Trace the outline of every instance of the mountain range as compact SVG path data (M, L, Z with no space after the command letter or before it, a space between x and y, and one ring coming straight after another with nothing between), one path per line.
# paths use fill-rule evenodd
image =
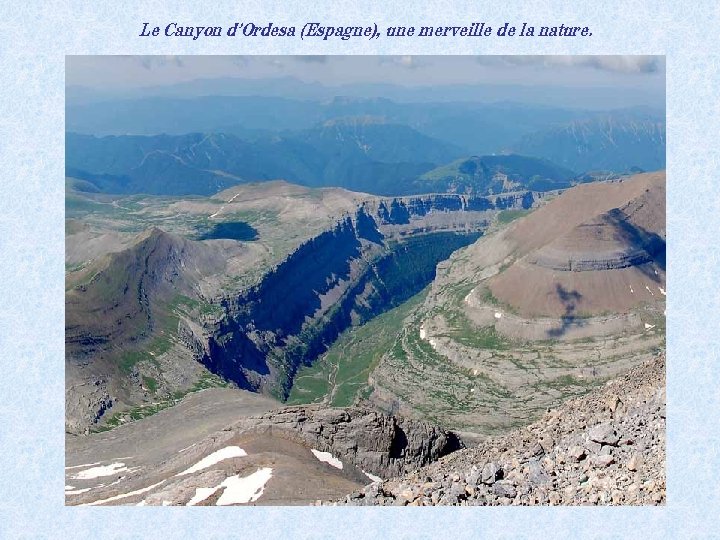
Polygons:
M140 505L351 504L356 505L662 504L665 499L664 450L664 372L666 284L665 117L613 88L605 108L595 96L574 96L572 87L530 100L521 87L507 87L506 101L486 101L499 88L465 85L404 88L388 85L323 86L284 79L262 81L223 79L133 91L68 88L65 196L65 357L66 503L73 505Z

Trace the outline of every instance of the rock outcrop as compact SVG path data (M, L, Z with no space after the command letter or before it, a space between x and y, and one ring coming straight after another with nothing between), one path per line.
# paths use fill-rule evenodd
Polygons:
M376 411L362 408L324 408L320 406L292 406L270 412L244 420L230 429L240 432L266 433L275 437L287 438L320 451L330 453L344 462L349 462L357 468L384 478L396 476L412 471L429 464L450 453L464 447L457 435L425 422L382 414Z
M661 355L582 397L568 401L558 408L548 412L538 422L504 436L490 439L473 448L461 450L429 466L392 480L374 483L349 495L338 504L363 505L582 505L588 504L639 505L663 504L665 499L665 357Z

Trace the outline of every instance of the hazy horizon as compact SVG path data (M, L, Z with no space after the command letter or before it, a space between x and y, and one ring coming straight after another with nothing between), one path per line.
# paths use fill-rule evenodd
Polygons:
M665 60L663 56L518 56L67 56L66 61L66 85L69 103L150 97L195 97L211 95L265 95L293 99L320 100L338 96L365 98L382 97L397 101L470 101L487 102L510 101L582 108L619 108L645 105L664 110L665 92Z

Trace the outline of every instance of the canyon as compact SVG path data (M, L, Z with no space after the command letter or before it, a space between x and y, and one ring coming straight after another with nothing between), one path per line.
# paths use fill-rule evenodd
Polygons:
M213 375L236 387L259 391L282 401L287 398L298 368L312 364L342 332L400 304L422 290L434 279L436 265L457 249L475 241L498 212L528 210L545 194L525 192L486 196L442 194L388 199L327 190L321 193L281 184L234 188L222 193L212 215L240 212L261 199L265 209L255 209L258 240L190 240L185 229L167 232L158 227L120 241L128 244L113 253L94 254L95 260L77 270L67 292L66 339L68 363L68 431L77 432L100 426L114 414L153 403L156 397L181 393ZM290 210L290 221L302 220L305 233L289 244L286 238L276 239L276 217L267 225L268 191L272 191L285 212L292 200L316 207L318 195L330 199L328 213L319 224L308 225L306 211ZM192 221L205 203L178 201ZM112 233L80 229L77 239L85 243L91 235ZM94 226L108 228L102 220ZM255 257L259 249L267 256Z

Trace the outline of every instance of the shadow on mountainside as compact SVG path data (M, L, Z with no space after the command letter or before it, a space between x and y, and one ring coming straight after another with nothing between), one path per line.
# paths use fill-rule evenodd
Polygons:
M572 327L579 327L585 324L584 320L577 317L576 312L577 302L582 298L582 294L575 290L571 291L567 290L561 284L556 284L556 294L565 308L565 312L560 318L561 322L560 326L551 329L547 331L547 336L551 338L557 338L562 336Z
M619 209L613 209L605 215L607 222L613 226L615 233L615 239L633 248L641 249L647 253L650 261L665 271L666 267L666 241L656 233L647 230L630 222L627 215ZM654 282L658 283L662 280L655 272L653 268L646 265L642 264L635 267Z

